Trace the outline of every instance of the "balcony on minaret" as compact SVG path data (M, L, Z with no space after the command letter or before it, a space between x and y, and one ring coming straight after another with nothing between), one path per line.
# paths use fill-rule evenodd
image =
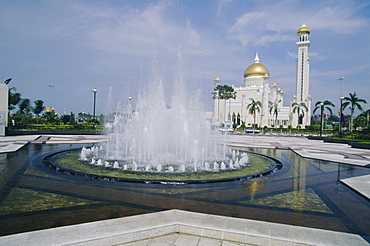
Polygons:
M299 42L298 40L297 45L308 45L309 47L310 42L308 38L309 34L310 34L310 30L305 24L304 22L303 24L299 30L298 29L297 34L299 37Z

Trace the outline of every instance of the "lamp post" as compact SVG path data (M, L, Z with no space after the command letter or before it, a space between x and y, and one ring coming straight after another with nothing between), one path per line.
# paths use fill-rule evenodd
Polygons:
M49 85L50 91L50 112L52 112L52 88L56 87L53 85Z
M241 117L242 121L246 122L246 120L244 116L244 102L246 95L245 93L242 94L242 98L241 113Z
M342 106L342 102L344 98L342 95L339 99L340 99L340 117L339 132L339 137L342 138L342 126L344 115L343 117Z
M129 103L129 110L128 110L130 114L131 112L131 103L132 97L130 96L128 97Z
M340 82L340 98L342 95L342 82L345 78L346 77L342 77L338 79Z
M95 88L92 90L94 95L93 106L93 119L95 119L95 115L96 103L96 94L98 90Z
M217 98L217 122L219 122L219 99L218 90L215 95L215 101ZM218 77L217 77L213 80L214 82L214 90L216 90L217 84L219 84L221 81L222 80Z
M323 130L323 118L324 104L323 102L320 103L321 111L321 123L320 134L320 138L322 136Z

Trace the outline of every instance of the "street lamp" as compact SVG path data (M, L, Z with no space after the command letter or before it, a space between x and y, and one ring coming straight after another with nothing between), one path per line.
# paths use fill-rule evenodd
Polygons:
M340 99L340 117L339 132L339 137L342 138L342 125L344 118L342 110L342 103L344 99L344 97L342 96L338 99Z
M95 119L95 115L96 103L96 93L99 91L95 88L92 90L94 94L93 107L93 119Z
M220 92L216 91L217 83L218 85L221 81L222 80L218 77L217 77L213 80L214 82L214 89L216 92L215 91L215 95L214 99L216 100L217 98L217 122L221 121L219 119L219 95L218 93Z
M321 111L321 125L320 132L320 136L322 136L323 128L323 118L324 104L323 102L320 103Z
M340 96L342 96L342 82L345 78L346 77L342 77L338 79L340 82Z
M128 97L129 103L129 114L131 111L131 103L132 97L130 96Z
M241 113L241 117L242 121L246 122L246 119L244 117L244 102L246 95L245 93L242 94L242 98Z
M50 91L50 112L52 112L52 88L56 87L53 85L49 85Z

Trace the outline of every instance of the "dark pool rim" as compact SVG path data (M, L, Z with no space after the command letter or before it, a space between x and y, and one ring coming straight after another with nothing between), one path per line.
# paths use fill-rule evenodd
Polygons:
M82 148L72 148L51 152L40 156L33 161L37 164L41 162L43 164L47 167L57 172L73 176L77 176L98 180L114 182L140 183L149 184L179 185L194 184L218 183L223 182L240 181L244 181L265 176L272 174L281 169L282 169L283 165L279 160L270 156L265 155L249 151L242 151L245 152L250 153L272 160L275 164L270 168L261 172L249 175L218 179L194 180L161 180L139 179L122 178L106 176L94 174L90 174L68 169L57 164L53 160L56 155L61 154L65 152L70 152L79 150L83 149Z

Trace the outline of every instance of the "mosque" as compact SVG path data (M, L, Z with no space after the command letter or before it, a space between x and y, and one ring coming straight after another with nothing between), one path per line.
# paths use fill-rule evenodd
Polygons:
M215 94L213 117L215 122L224 123L227 127L233 124L241 125L244 121L246 126L255 127L278 127L282 126L286 128L290 125L295 128L299 125L303 128L310 124L311 100L309 93L309 67L310 59L308 56L308 48L310 44L309 38L310 30L304 23L297 33L300 38L296 44L298 49L296 84L296 93L288 106L284 106L284 91L275 83L270 84L270 74L268 69L261 63L257 52L254 61L254 63L247 67L244 73L244 81L243 86L233 86L237 98L225 100L219 98ZM256 111L255 116L249 113L248 105L252 102L252 100L261 102L260 112ZM301 107L299 116L297 106L303 103L308 109L308 111ZM215 80L215 87L221 80L217 77Z

